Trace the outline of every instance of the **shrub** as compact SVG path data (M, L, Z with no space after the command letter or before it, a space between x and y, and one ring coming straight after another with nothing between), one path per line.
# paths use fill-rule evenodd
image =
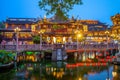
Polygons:
M2 64L6 64L12 62L14 59L15 53L9 52L4 50L0 50L0 66Z

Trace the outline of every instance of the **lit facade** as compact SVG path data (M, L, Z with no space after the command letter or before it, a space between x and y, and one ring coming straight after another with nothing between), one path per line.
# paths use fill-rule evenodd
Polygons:
M43 19L35 18L10 18L6 19L5 24L5 29L1 31L4 32L1 34L5 37L2 38L5 40L12 41L14 39L15 35L14 29L17 27L18 27L22 30L19 33L19 42L22 41L27 41L27 43L32 44L33 44L32 40L32 36L36 35L40 35L39 32L39 31L43 31L42 38L44 42L53 43L61 43L72 42L76 42L77 39L75 31L77 30L81 33L82 33L84 38L83 40L91 41L95 41L99 42L104 41L106 40L106 36L105 32L107 29L107 25L96 20L75 20L74 17L66 21L63 21L59 20L56 16L48 19L45 16Z
M119 39L120 39L120 14L117 14L113 16L112 15L111 19L113 23L112 29L111 30L114 38Z

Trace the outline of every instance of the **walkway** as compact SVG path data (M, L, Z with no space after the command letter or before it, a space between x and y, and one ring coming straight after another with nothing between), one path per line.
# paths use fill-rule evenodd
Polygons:
M118 45L108 45L108 47L107 49L107 45L103 44L105 45L98 45L100 44L96 45L90 44L82 45L84 44L80 44L79 43L78 48L76 44L43 44L40 48L40 45L38 44L33 44L31 45L19 45L18 47L18 51L27 51L25 50L29 51L33 51L48 50L52 50L58 48L66 48L64 49L68 52L71 51L75 51L73 52L78 51L84 51L82 50L87 51L92 51L90 50L94 51L98 50L103 51L109 49L118 49ZM16 45L0 45L0 50L15 51L16 51Z

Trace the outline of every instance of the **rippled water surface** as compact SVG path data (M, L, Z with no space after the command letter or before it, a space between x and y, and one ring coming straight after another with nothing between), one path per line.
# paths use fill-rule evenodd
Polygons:
M4 73L0 73L0 80L108 80L106 79L111 80L120 80L119 77L120 73L119 72L119 66L110 65L104 66L82 66L76 67L78 66L70 67L65 66L70 63L64 62L47 62L45 63L22 63L18 66L12 70L8 72Z

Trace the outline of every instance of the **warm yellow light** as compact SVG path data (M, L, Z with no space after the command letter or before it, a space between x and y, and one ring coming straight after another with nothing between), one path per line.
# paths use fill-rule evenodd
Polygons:
M109 34L109 31L105 31L105 34Z
M115 34L111 34L112 37L115 37Z
M113 71L112 74L114 78L117 74L118 73Z
M81 76L78 80L82 80Z
M84 53L83 55L83 61L87 60L86 59L86 57Z
M77 36L81 38L82 36L82 34L78 34Z
M33 70L33 67L27 67L27 70Z
M53 76L56 76L56 72L53 72Z
M15 32L17 32L21 31L21 29L17 27L17 28L14 29Z
M75 34L78 34L79 30L77 30L76 29Z
M51 69L52 73L53 71L53 66Z
M63 37L63 41L65 44L66 40L66 37Z
M92 60L93 59L95 58L95 54L93 53L91 56Z
M56 39L57 38L53 37L53 42L56 43Z
M36 30L35 25L32 25L31 28L32 31L35 31Z
M37 33L42 34L46 31L42 30L41 30Z

